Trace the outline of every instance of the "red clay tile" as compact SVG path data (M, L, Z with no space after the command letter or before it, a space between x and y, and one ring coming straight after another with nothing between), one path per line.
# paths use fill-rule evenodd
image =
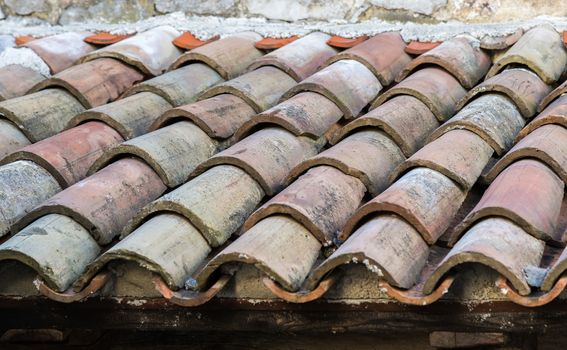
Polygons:
M439 126L439 122L433 114L425 104L413 96L408 96L403 95L394 97L383 104L378 108L373 109L368 113L356 119L340 129L335 139L330 141L335 144L346 136L364 128L377 128L383 130L388 136L392 138L401 149L406 157L410 156L423 146L426 138L429 134Z
M62 188L68 187L85 177L89 168L104 151L118 144L123 141L122 137L112 128L105 124L98 122L90 122L68 130L18 150L2 160L3 164L21 160L29 160L45 168L58 181Z
M459 102L457 109L461 109L464 105L477 96L483 94L495 92L503 94L508 97L514 102L524 118L528 119L535 114L539 103L550 91L551 87L547 85L534 73L526 69L519 68L517 69L508 69L494 76L478 85L468 92L466 96Z
M116 99L129 88L134 84L144 79L144 77L138 70L117 60L109 58L102 58L74 66L39 83L31 90L34 92L48 88L57 87L63 88L72 94L87 108L93 108L107 103Z
M373 214L381 212L390 212L399 215L411 224L422 236L428 244L434 244L448 227L453 217L457 212L465 198L466 192L461 189L450 179L438 172L427 168L416 168L411 170L379 195L361 207L346 224L339 238L344 241L357 227L361 221Z
M201 100L222 94L232 94L244 100L258 113L266 110L277 104L278 101L286 91L296 84L295 80L281 70L275 67L265 66L223 83L217 85L204 92L200 97Z
M193 103L170 109L153 123L151 129L155 130L178 120L186 119L196 124L211 138L226 139L231 137L236 131L241 126L256 114L253 108L242 99L231 94L222 94Z
M97 50L82 57L80 62L84 63L101 58L114 58L137 68L146 75L155 76L162 74L180 56L181 51L172 44L172 40L181 33L169 26L160 26L135 35L116 43Z
M337 48L351 48L367 40L368 36L365 35L353 38L348 38L340 36L334 35L328 39L326 43L330 46Z
M340 170L345 174L358 178L372 195L377 195L390 184L389 177L392 171L405 159L401 151L395 143L381 131L369 129L371 130L361 130L347 137L332 147L313 157L303 162L293 169L290 174L289 179L295 179L310 168L322 165L326 165L334 167Z
M567 286L567 276L561 276L549 290L545 292L533 293L527 296L523 296L518 293L514 289L502 275L497 281L497 286L501 291L505 292L506 297L513 302L520 305L528 307L537 307L545 305L558 298Z
M525 137L530 133L540 127L544 125L551 124L555 124L567 127L567 95L562 95L551 103L535 118L524 128L520 132L517 138L519 140Z
M46 78L37 71L18 64L12 64L0 68L0 101L6 100L24 95L34 86Z
M392 177L393 180L398 177L409 169L419 167L427 167L437 171L450 178L461 186L464 190L469 190L475 183L488 162L494 151L484 140L474 133L467 130L460 130L456 129L448 132L425 146L398 167Z
M562 232L558 232L556 228L563 197L564 184L558 176L544 164L531 159L517 161L508 167L496 178L485 192L482 198L476 206L456 228L451 242L454 243L464 231L483 218L497 216L506 218L522 228L526 232L541 240L549 240L560 241Z
M286 100L299 93L305 91L309 91L319 93L333 101L342 111L346 119L351 119L356 117L361 111L380 91L382 87L378 80L369 69L358 61L350 60L341 60L334 63L309 77L289 90L281 99Z
M99 244L108 244L119 233L128 221L145 205L158 197L165 191L166 187L161 181L158 175L150 167L140 160L127 158L119 160L93 175L60 192L43 203L23 218L14 228L19 229L39 218L48 214L57 213L71 217L87 229Z
M510 34L500 35L486 35L480 39L480 47L487 50L502 50L506 49L516 43L522 36L524 32L521 27L514 32Z
M428 106L438 120L442 122L452 117L456 110L456 104L467 92L453 76L442 69L432 67L418 70L396 85L379 96L371 105L371 109L374 109L393 97L400 95L408 95L413 96Z
M175 46L182 49L189 50L208 44L221 38L218 34L206 40L201 40L196 37L190 32L183 32L180 36L176 37L172 42Z
M330 37L325 33L315 32L301 38L281 48L256 59L248 69L253 70L263 66L274 66L281 69L288 74L298 82L303 80L312 74L328 59L338 52L324 43Z
M35 40L21 45L31 49L49 66L52 74L56 74L70 67L83 56L95 50L95 48L82 40L91 34L86 32L71 32L51 36Z
M110 45L118 42L128 38L136 34L135 33L127 34L119 35L121 34L112 34L108 32L100 32L86 37L85 36L84 41L91 44L100 45Z
M538 107L538 111L542 111L545 109L553 102L557 99L563 96L567 91L567 80L560 85L544 97Z
M261 51L255 48L254 43L262 38L260 35L252 32L246 32L224 38L185 53L175 60L170 69L175 69L193 62L202 62L214 69L226 80L234 78L241 74L253 61L263 55Z
M306 136L316 139L323 136L328 129L334 124L340 120L343 114L339 108L331 101L324 96L313 92L302 92L253 117L243 124L234 137L238 140L243 138L263 125L278 125L298 136Z
M406 53L414 55L420 55L425 53L435 48L441 44L443 42L429 42L411 41L404 49Z
M199 174L212 167L223 164L237 166L243 169L259 183L267 195L272 195L280 191L284 186L284 180L292 168L306 159L317 154L319 146L316 141L303 137L297 137L282 128L271 127L260 130L206 161L197 168L194 174Z
M337 273L333 275L327 276L322 280L319 283L313 290L300 290L296 292L290 292L284 289L277 283L268 277L263 277L262 282L265 287L269 289L271 293L281 299L291 303L306 303L318 299L331 289L341 275Z
M255 43L255 47L259 49L266 50L273 50L284 47L286 45L293 42L300 38L296 35L284 38L264 38L260 40Z
M549 25L541 25L530 30L523 35L508 51L498 58L486 76L487 79L497 74L502 70L509 65L522 65L526 66L537 74L545 83L550 85L558 80L563 72L564 68L567 63L567 51L563 44L561 36Z
M15 42L16 46L19 46L25 44L34 40L36 40L36 38L32 36L26 35L22 36L16 36L15 38Z
M488 71L491 64L490 57L477 46L478 44L465 37L458 37L445 41L440 45L416 58L407 65L396 79L398 82L406 78L409 74L422 67L434 65L443 68L457 78L462 86L468 89L472 88Z
M23 132L11 122L5 119L0 119L0 159L21 148L30 144L30 142Z
M482 95L470 102L452 118L435 131L430 137L430 140L434 140L449 130L458 129L465 129L475 133L486 141L495 151L498 155L502 155L513 145L514 139L517 134L523 126L525 122L519 111L511 100L500 94L491 93L491 94Z
M402 69L411 61L411 57L404 52L405 43L399 33L391 32L379 34L350 49L344 51L332 57L327 63L327 65L340 60L355 60L366 66L378 79L383 86L387 86L391 84Z
M343 225L359 206L366 190L364 185L357 178L347 175L333 167L322 166L312 168L294 182L263 205L250 216L244 224L242 230L243 234L264 218L275 215L289 215L306 228L324 245L330 245L339 233Z

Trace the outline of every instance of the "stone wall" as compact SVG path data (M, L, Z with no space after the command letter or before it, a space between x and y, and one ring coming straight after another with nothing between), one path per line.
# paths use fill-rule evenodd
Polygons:
M383 19L392 21L409 21L427 23L452 20L475 23L498 22L529 19L540 15L567 16L567 0L402 0L224 0L0 0L1 10L5 16L33 16L47 21L53 24L67 24L89 20L114 22L123 21L135 21L152 16L179 11L192 15L208 15L228 17L259 17L274 20L290 21L307 20L345 20L349 22L358 22L369 19Z

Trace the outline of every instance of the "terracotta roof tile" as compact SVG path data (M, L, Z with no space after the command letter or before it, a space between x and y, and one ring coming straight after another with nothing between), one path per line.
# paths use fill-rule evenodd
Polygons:
M295 36L291 36L283 38L272 38L270 37L264 38L256 42L255 45L256 48L264 50L273 50L281 48L293 42L298 39L298 36L294 35Z
M333 47L340 48L350 48L360 44L369 38L365 35L353 38L348 38L340 36L335 35L331 37L328 39L327 44Z
M201 40L199 39L189 32L184 32L172 41L174 45L182 49L191 50L217 40L221 37L216 35L206 40Z
M0 100L5 100L21 96L29 92L31 88L46 78L37 71L30 68L15 64L0 67Z

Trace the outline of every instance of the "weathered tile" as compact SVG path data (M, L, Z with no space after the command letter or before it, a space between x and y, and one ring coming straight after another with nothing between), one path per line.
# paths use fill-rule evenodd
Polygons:
M88 173L92 174L116 160L125 157L137 157L144 160L160 177L163 183L170 188L175 187L185 182L193 170L201 163L217 152L218 142L212 139L196 125L188 121L181 121L176 123L124 142L108 150L99 158L94 163Z
M205 91L199 98L201 100L222 94L232 94L244 100L258 113L259 113L277 104L282 95L296 83L295 80L281 70L277 68L269 66L264 66L223 83L217 85Z
M66 91L59 89L47 89L39 92L0 102L0 114L12 122L19 128L32 143L39 141L56 134L64 130L66 125L71 118L77 114L83 112L85 109L78 100Z
M450 130L459 129L465 129L475 133L486 141L494 150L499 155L503 155L513 144L515 137L523 126L525 122L518 109L512 101L506 97L500 94L490 93L491 94L482 95L470 102L451 119L433 132L429 139L434 140Z
M419 68L434 65L439 66L447 71L457 78L461 85L468 89L472 88L488 71L491 64L489 56L479 47L479 43L472 38L462 36L447 40L438 46L422 54L405 66L396 80L399 82L404 79L412 72Z
M396 215L388 214L382 214L370 219L354 232L352 236L345 242L329 257L313 270L308 280L308 287L315 286L323 277L336 268L342 265L356 263L364 264L370 272L376 274L376 279L383 279L392 285L404 288L410 288L415 284L426 263L429 252L429 247L418 232L408 223Z
M459 102L457 109L461 109L464 105L474 98L481 94L490 93L499 93L503 94L512 100L525 118L527 119L533 116L536 112L539 103L550 91L551 87L547 85L534 73L526 69L518 68L505 70L478 85L468 92L466 96Z
M342 111L331 101L324 96L313 92L302 92L294 96L261 113L254 116L244 124L238 131L235 136L237 140L241 139L249 134L263 125L277 125L291 132L297 136L304 136L316 139L323 136L328 129L335 123L339 121L343 115Z
M0 187L2 191L0 198L0 237L9 232L12 225L35 207L61 190L61 188L56 179L43 168L35 163L28 161L17 161L12 163L0 166Z
M560 255L554 263L550 267L541 285L540 289L544 291L551 291L564 275L564 273L567 269L567 249L564 249Z
M546 164L562 179L564 183L567 183L567 130L563 126L551 124L547 124L536 129L518 142L515 146L496 163L484 177L488 182L492 182L504 169L514 162L521 159L536 159Z
M236 131L240 127L256 114L255 110L247 103L242 99L231 94L222 94L189 104L170 109L166 112L153 123L151 129L155 130L176 121L186 119L196 124L211 138L226 139L231 137Z
M457 212L465 198L466 192L450 179L438 172L427 168L416 168L411 170L398 180L382 193L361 207L346 224L339 238L345 241L363 219L374 213L383 212L395 213L411 224L422 236L428 244L434 244L448 227L453 217Z
M224 264L233 263L251 264L277 282L284 288L291 291L297 290L306 278L318 255L321 245L318 240L311 235L307 229L293 219L285 216L278 215L263 219L234 242L224 249L210 261L197 276L197 286L201 287L206 285L209 276Z
M545 109L553 102L557 99L562 97L567 91L567 81L565 81L550 92L542 99L538 107L538 111L542 111Z
M11 122L5 119L0 119L0 159L21 148L30 144L30 142L23 132Z
M1 164L5 164L20 160L29 160L45 168L59 183L63 189L85 178L88 170L95 161L108 149L119 144L123 139L114 129L105 124L98 122L89 122L73 128L23 148L2 159Z
M201 62L206 64L217 71L224 80L233 79L239 75L256 59L264 54L253 45L262 38L260 35L252 32L247 32L230 36L192 50L183 54L172 64L171 69L177 69L184 65L195 62Z
M106 47L95 51L82 57L81 62L86 62L103 58L113 58L133 66L137 68L146 75L155 76L159 75L166 71L169 66L181 55L182 51L171 43L181 33L169 26L160 26L135 35Z
M89 121L101 121L107 124L116 130L125 139L131 139L142 135L150 131L151 124L167 111L171 109L171 104L160 96L150 92L140 92L140 93L106 104L87 110L73 117L67 125L68 129Z
M40 217L50 214L61 214L71 217L87 229L99 244L106 244L119 234L127 222L141 210L143 206L160 196L167 189L156 173L148 165L137 159L126 158L117 161L93 175L60 192L38 206L15 225L16 229L21 228Z
M520 227L505 219L499 218L488 218L481 221L469 229L467 233L457 243L437 267L424 286L424 293L430 293L444 275L456 266L467 263L478 263L492 268L507 278L521 295L526 295L530 293L530 288L526 280L524 270L528 267L538 267L544 250L544 242L537 239L527 233Z
M442 69L432 67L418 70L396 85L379 96L371 105L371 109L376 108L393 97L401 95L407 95L415 97L425 104L437 118L441 122L451 118L456 111L456 104L467 92L453 76Z
M49 214L33 222L0 246L0 260L15 260L19 261L35 270L43 280L53 289L60 291L64 291L76 280L86 267L100 252L100 248L86 229L69 217L57 214Z
M359 206L366 190L361 181L332 167L324 166L313 167L294 182L263 205L250 216L244 224L242 230L246 231L263 219L269 216L281 214L290 216L307 228L323 245L330 245L335 239L343 225Z
M541 240L549 240L560 241L562 232L558 232L557 226L564 190L564 184L558 176L554 174L552 170L542 163L535 160L528 159L518 161L509 166L494 180L478 203L456 228L451 242L454 243L460 235L476 222L487 217L503 217L513 222L526 232Z
M455 129L444 134L421 149L400 165L393 174L392 179L395 179L412 168L421 167L427 167L437 171L450 178L461 186L464 190L469 190L475 183L488 162L494 151L481 137L467 130L461 130Z
M49 88L61 88L66 90L74 96L87 108L93 108L107 103L116 99L120 96L130 87L134 84L144 79L144 77L138 70L117 60L109 58L101 58L71 67L41 82L32 88L31 92L35 92Z
M562 95L551 103L535 118L527 125L522 129L518 135L517 139L520 140L525 137L530 133L543 125L552 124L556 124L567 128L567 95Z
M49 67L52 74L56 74L70 67L83 56L97 49L83 40L92 33L86 32L68 32L42 38L25 43L21 46L32 49Z
M340 60L354 60L359 62L366 66L376 77L383 86L389 86L400 72L412 59L404 50L406 46L400 34L395 32L385 32L377 35L361 43L338 54L330 59L327 63L328 65Z
M369 129L371 130L361 130L347 137L337 144L315 156L306 160L298 165L291 171L289 179L294 179L306 171L310 168L322 165L326 165L334 167L340 170L345 174L353 176L359 179L373 196L377 195L387 187L390 183L390 175L397 165L405 160L404 155L394 141L381 131Z
M388 136L392 138L401 149L405 156L410 156L423 146L426 137L438 127L439 123L435 116L425 104L415 97L411 96L400 95L392 98L377 108L349 123L340 129L335 139L330 141L335 144L346 136L355 132L363 128L377 128L383 130Z
M549 25L543 25L534 28L525 33L517 42L498 59L489 71L486 77L489 78L495 75L509 65L524 65L539 75L542 80L547 84L552 84L558 80L563 72L567 61L567 53L560 35Z
M156 216L166 212L179 214L189 220L203 235L209 244L214 247L224 244L229 237L243 224L245 220L253 211L265 195L259 184L243 170L234 166L226 165L221 165L212 168L178 188L168 193L144 208L131 221L123 231L123 238L139 226L150 216Z
M6 100L24 95L34 86L45 79L45 77L37 71L27 67L17 64L12 64L0 68L0 101Z
M194 63L166 73L146 81L137 84L125 92L125 97L143 92L151 92L160 96L168 101L171 105L175 107L191 103L196 101L199 94L216 84L223 82L224 80L215 70L204 64L200 63Z
M263 56L258 58L250 65L249 70L253 70L263 66L275 66L285 72L298 82L303 80L312 74L328 59L337 53L337 51L325 43L331 36L320 32L315 32L307 35Z
M339 60L309 77L286 92L281 100L286 100L299 93L305 91L309 91L321 94L335 103L342 111L346 119L356 118L363 108L382 90L382 86L374 75L366 66L359 62L354 60Z
M481 38L480 39L480 47L487 50L503 50L513 45L520 39L524 32L522 28L518 28L515 32L508 34L502 35L498 35L488 34Z

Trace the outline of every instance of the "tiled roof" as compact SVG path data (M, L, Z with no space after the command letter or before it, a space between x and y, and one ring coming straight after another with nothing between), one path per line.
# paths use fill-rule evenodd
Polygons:
M394 32L350 41L315 32L292 41L257 44L262 38L256 33L243 33L207 42L184 53L172 42L182 34L168 27L155 28L97 50L82 41L87 34L64 34L25 43L45 61L54 76L38 78L31 69L13 64L0 69L0 91L6 100L0 103L0 189L0 262L21 270L20 281L1 281L0 294L27 296L38 293L64 303L102 296L129 296L166 299L180 306L198 306L213 298L280 299L295 303L332 299L359 299L426 305L448 297L462 301L508 300L526 306L539 306L558 298L566 284L567 256L564 252L564 184L567 179L567 104L565 83L561 84L567 56L560 34L542 25L520 35L486 43L463 35L435 45L408 45ZM495 276L490 286L478 282L469 273L483 264L485 277ZM21 88L11 80L27 82L30 87ZM268 53L259 48L282 46ZM62 52L57 45L73 48Z

